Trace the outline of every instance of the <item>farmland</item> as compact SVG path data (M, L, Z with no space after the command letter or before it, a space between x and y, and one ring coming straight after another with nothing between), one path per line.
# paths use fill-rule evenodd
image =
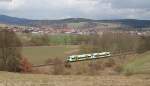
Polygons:
M52 58L63 58L73 53L72 51L75 50L79 49L78 48L78 46L68 45L64 46L66 45L62 46L43 46L29 47L25 47L23 48L23 52L22 52L24 57L28 58L31 63L34 64L43 64L47 59Z

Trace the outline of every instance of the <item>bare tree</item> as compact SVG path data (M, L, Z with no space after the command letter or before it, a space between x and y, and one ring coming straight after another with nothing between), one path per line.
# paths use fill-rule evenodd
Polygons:
M19 71L19 68L21 56L21 50L22 44L19 39L15 33L6 29L1 29L0 32L0 70L7 71Z
M136 50L137 46L138 46L138 42L139 42L137 38L136 37L131 35L127 33L121 33L115 32L117 33L108 32L104 32L102 36L101 34L101 36L97 34L96 36L96 34L88 37L88 41L83 42L83 43L80 47L80 49L82 53L97 52L106 51L115 52L124 53L122 52L127 52L132 50Z

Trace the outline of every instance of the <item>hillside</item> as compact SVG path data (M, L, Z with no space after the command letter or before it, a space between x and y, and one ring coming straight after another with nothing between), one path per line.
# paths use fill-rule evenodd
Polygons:
M116 24L120 24L124 27L139 28L143 28L150 27L150 20L142 20L130 19L126 19L110 20L97 20L82 18L69 18L65 19L51 20L35 20L20 18L7 16L5 15L0 15L0 23L6 24L10 24L23 25L28 25L32 26L45 25L61 24L76 23L84 22L89 23L109 23Z
M134 60L129 62L128 64L124 65L123 70L124 73L139 74L150 74L150 52L145 52L147 53L144 53L133 58L137 58Z
M22 18L12 17L4 15L0 15L0 23L5 24L12 24L23 25L28 24L32 21L27 19Z

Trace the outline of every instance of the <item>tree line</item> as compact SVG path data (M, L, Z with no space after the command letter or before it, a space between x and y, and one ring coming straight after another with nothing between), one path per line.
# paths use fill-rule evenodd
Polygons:
M89 35L73 35L69 34L65 35L67 34L63 34L59 35L61 34L57 35L46 35L48 34L36 35L26 34L26 35L28 39L23 39L23 37L20 37L20 39L22 42L23 46L42 46L57 45L78 45L82 44L82 42L86 40L88 36Z
M81 43L83 44L80 45L80 49L81 53L100 52L105 51L113 52L124 53L122 52L134 51L138 53L142 53L147 51L150 50L150 36L137 36L126 33L118 33L106 32L105 34L104 32L102 36L101 34L101 36L97 34L87 37L87 39Z

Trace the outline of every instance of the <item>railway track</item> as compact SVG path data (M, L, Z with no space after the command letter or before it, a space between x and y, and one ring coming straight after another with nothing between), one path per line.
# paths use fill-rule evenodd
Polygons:
M118 53L114 53L113 55L113 52L111 57L113 57L125 55L136 54L136 51L131 51L130 52Z
M84 61L88 61L93 60L100 59L113 58L114 57L127 55L136 54L136 51L127 51L129 52L120 53L116 52L112 53L112 56L100 58L92 59L86 60L82 60ZM46 64L34 65L32 66L33 68L38 67L42 67L56 65L53 63L48 63L50 64ZM76 63L74 62L63 62L66 64L70 63L68 64L72 63ZM83 62L81 61L76 61L79 62Z

